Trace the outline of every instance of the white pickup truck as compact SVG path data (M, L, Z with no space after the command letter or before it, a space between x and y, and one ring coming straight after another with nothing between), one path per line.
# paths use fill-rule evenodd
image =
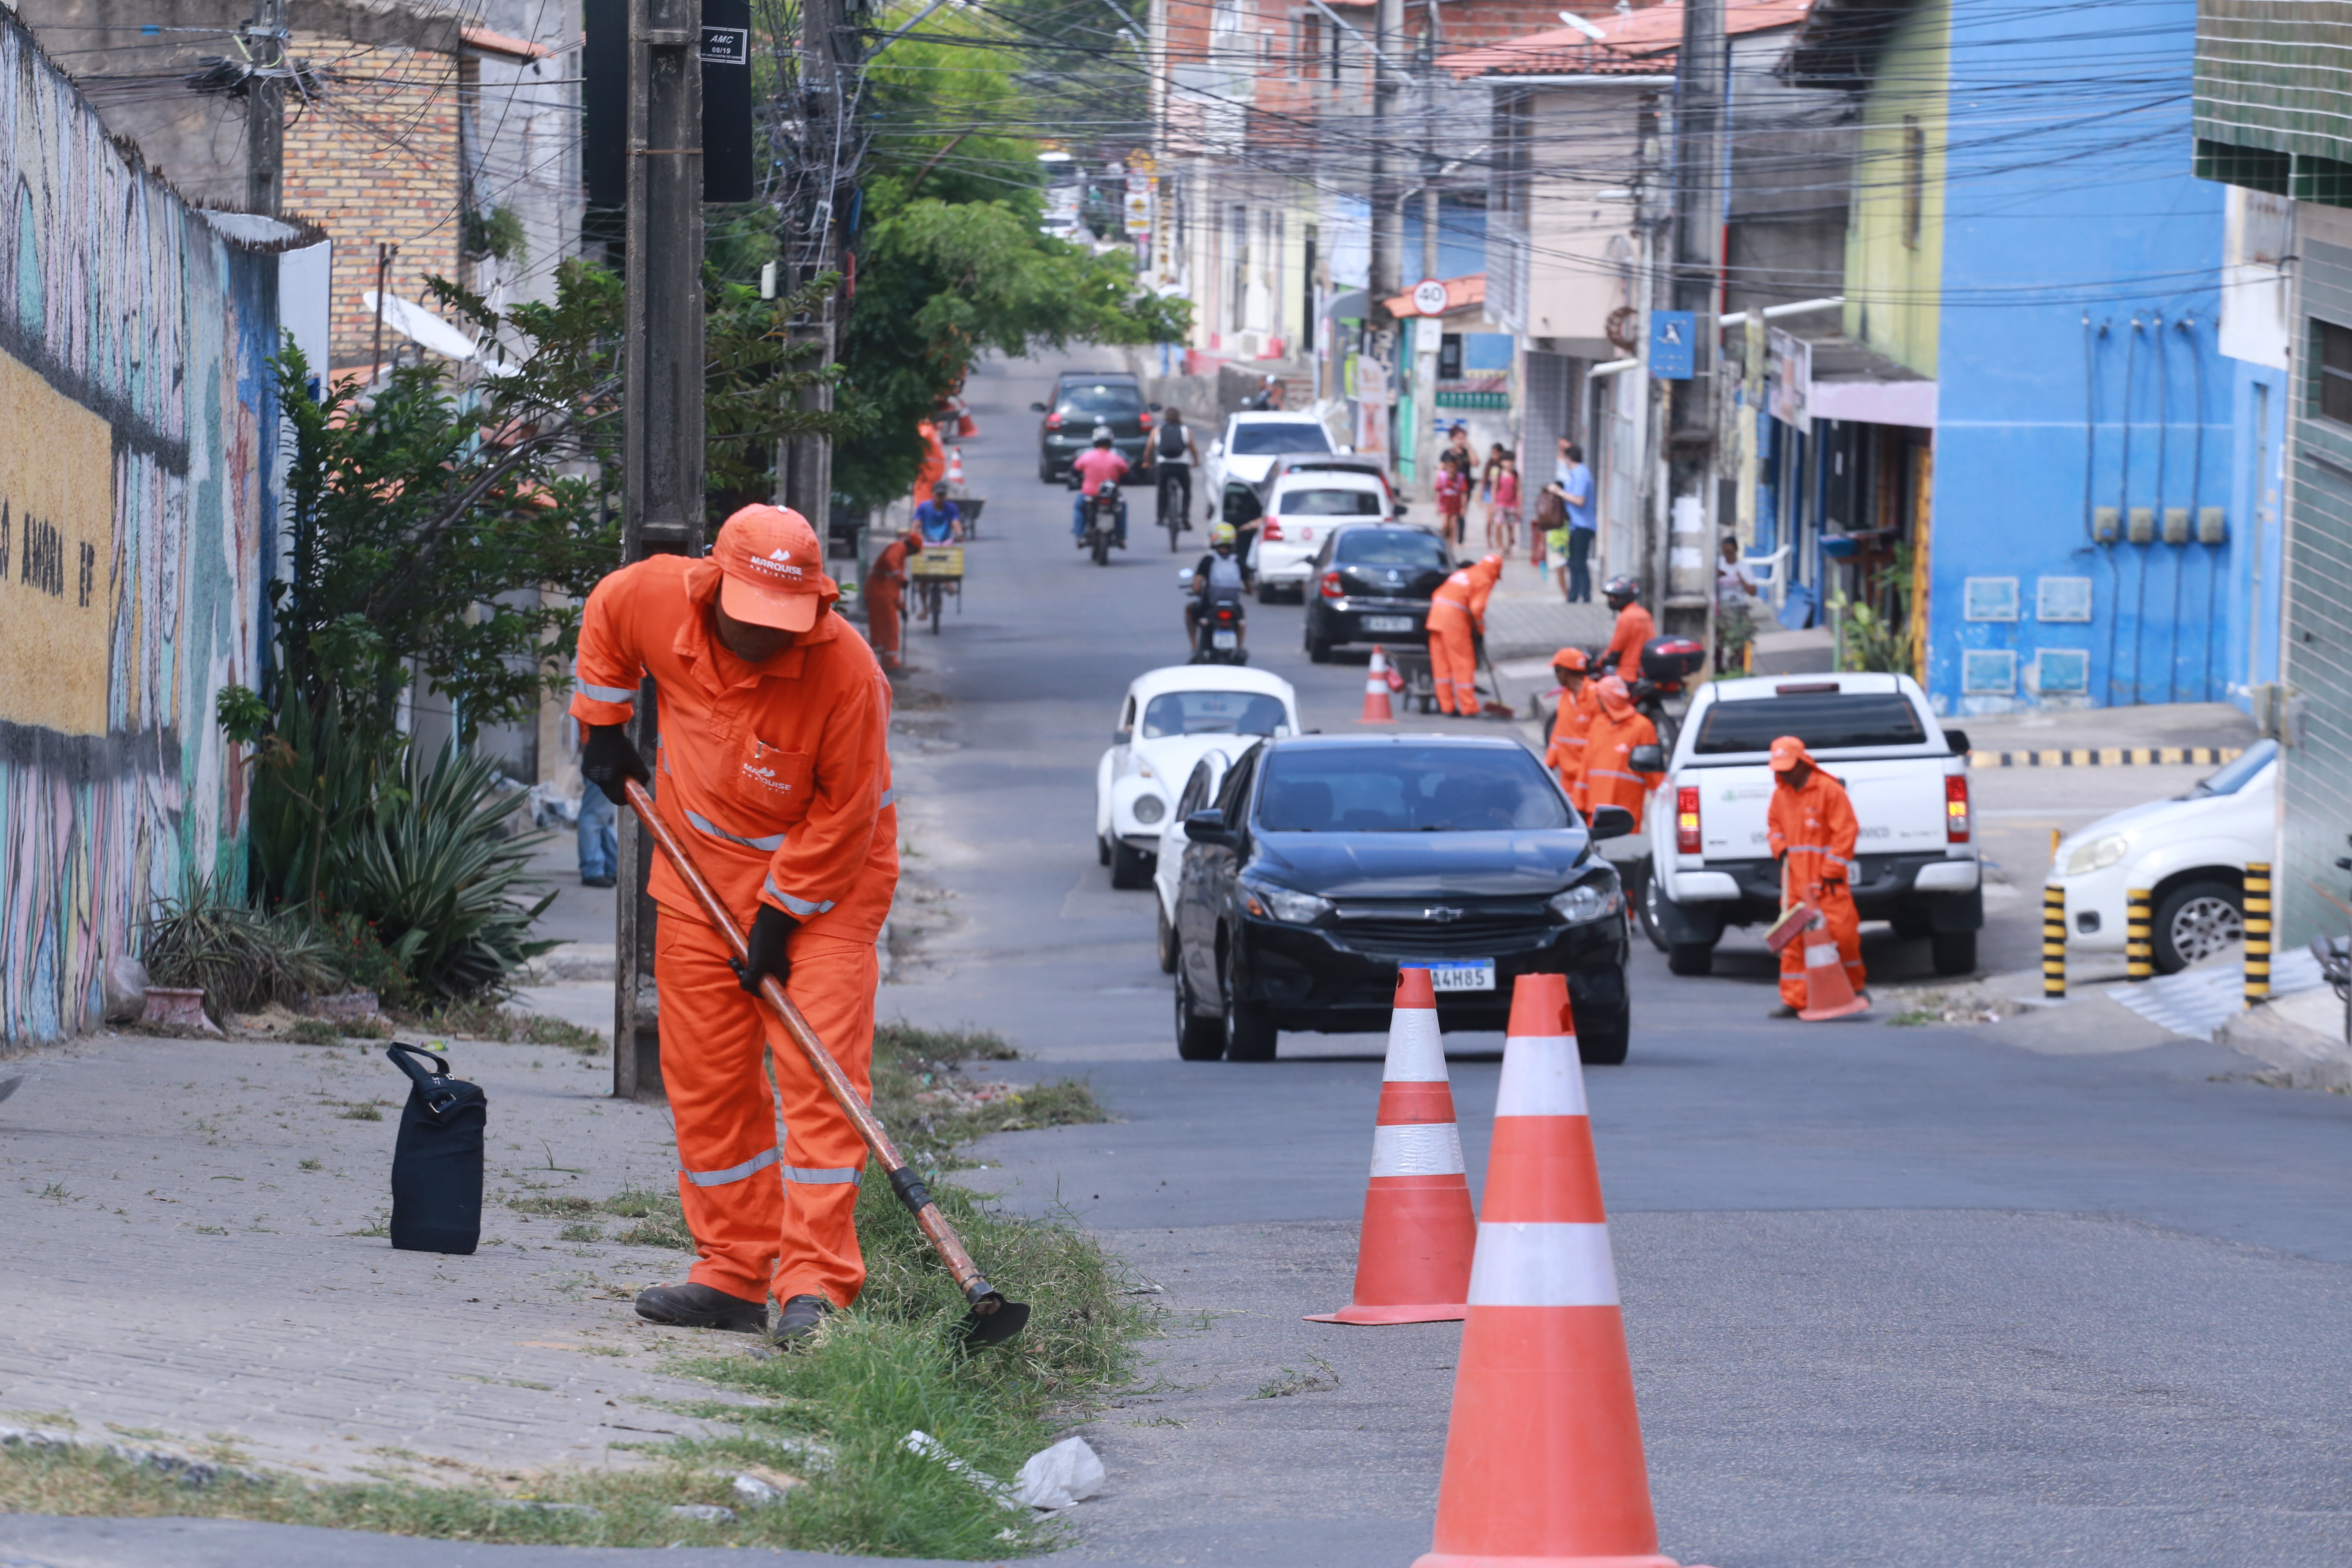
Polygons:
M1862 919L1887 921L1903 938L1928 938L1938 975L1973 972L1983 919L1979 866L1970 811L1966 735L1940 725L1916 683L1903 675L1854 673L1728 679L1698 688L1668 758L1643 759L1668 775L1647 814L1651 873L1640 893L1643 923L1675 974L1706 975L1725 927L1767 924L1780 913L1780 873L1768 847L1768 812L1774 785L1769 747L1777 736L1793 733L1848 791L1860 827L1852 890Z

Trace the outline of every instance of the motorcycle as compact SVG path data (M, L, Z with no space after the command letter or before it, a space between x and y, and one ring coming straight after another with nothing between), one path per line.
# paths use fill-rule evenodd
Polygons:
M1192 650L1188 662L1193 664L1247 665L1244 605L1237 594L1203 598L1194 620ZM1188 570L1179 574L1180 585L1190 593L1193 574Z
M1668 700L1687 698L1689 678L1696 673L1706 660L1704 647L1692 638L1664 635L1643 645L1639 675L1628 687L1628 693L1638 712L1650 719L1657 731L1662 747L1671 754L1678 733L1678 713L1667 710ZM1605 650L1597 647L1587 650L1595 668L1601 668ZM1687 708L1685 700L1677 708Z
M1097 566L1108 565L1118 534L1121 502L1120 489L1117 481L1106 479L1086 504L1084 545ZM1073 470L1069 478L1070 489L1079 489L1078 475Z

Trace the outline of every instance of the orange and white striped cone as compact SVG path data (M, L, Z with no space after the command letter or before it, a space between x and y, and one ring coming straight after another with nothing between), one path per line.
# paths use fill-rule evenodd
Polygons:
M1376 1126L1352 1302L1334 1313L1309 1315L1306 1321L1358 1324L1389 1324L1453 1321L1464 1318L1476 1228L1444 1058L1430 973L1424 966L1400 969Z
M1542 973L1517 979L1505 1049L1486 1193L1464 1330L1433 1545L1415 1568L1676 1568L1659 1553L1636 1405L1565 977Z
M1805 1021L1825 1021L1867 1011L1869 1004L1857 996L1848 978L1838 945L1823 917L1816 916L1816 921L1797 938L1803 945L1807 1005L1798 1015Z
M966 484L960 447L950 447L949 450L947 466L944 480L951 489L961 489Z
M1367 723L1388 723L1395 721L1391 700L1390 670L1382 648L1375 645L1369 667L1361 721Z

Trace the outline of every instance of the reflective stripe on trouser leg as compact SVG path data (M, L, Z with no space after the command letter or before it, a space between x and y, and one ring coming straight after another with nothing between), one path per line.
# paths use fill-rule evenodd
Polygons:
M678 1192L698 1256L689 1279L742 1299L764 1299L784 1220L785 1205L773 1105L763 1065L763 1034L758 1000L743 992L726 961L730 950L698 916L665 908L656 925L656 978L660 994L661 1070L678 1145ZM747 1162L756 1168L734 1174Z
M845 1307L856 1300L866 1273L853 1219L860 1188L853 1173L863 1172L868 1157L863 1139L777 1022L769 1035L784 1129L784 1210L777 1266L770 1285L780 1302L796 1294L817 1294ZM870 1099L870 1065L878 962L874 940L855 941L803 931L794 937L787 994L862 1095Z

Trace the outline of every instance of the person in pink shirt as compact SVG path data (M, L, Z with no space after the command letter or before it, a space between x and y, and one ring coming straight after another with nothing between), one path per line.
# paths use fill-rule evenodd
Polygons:
M1494 479L1489 528L1503 532L1502 549L1505 552L1516 549L1520 510L1519 479L1514 459L1507 452L1500 459L1500 467Z
M1130 468L1126 458L1116 450L1110 430L1106 426L1097 426L1094 432L1091 448L1072 459L1072 468L1082 483L1073 503L1073 534L1080 548L1085 547L1087 506L1106 481L1121 481ZM1128 505L1122 496L1115 541L1117 547L1126 548Z

